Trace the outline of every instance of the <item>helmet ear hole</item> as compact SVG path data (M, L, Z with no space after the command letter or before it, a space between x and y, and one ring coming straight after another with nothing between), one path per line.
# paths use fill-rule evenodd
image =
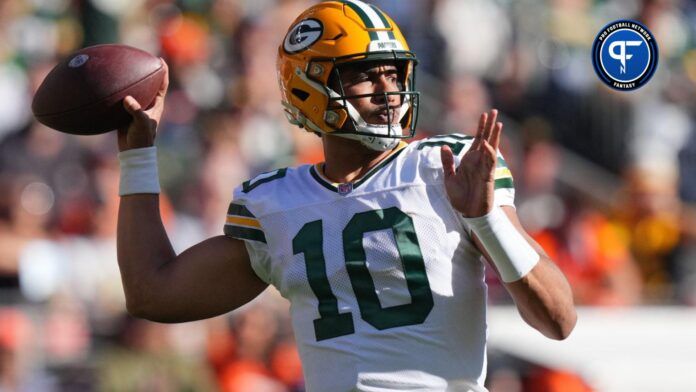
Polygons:
M300 99L302 101L306 101L310 94L307 92L303 90L297 88L293 88L291 91L293 95Z

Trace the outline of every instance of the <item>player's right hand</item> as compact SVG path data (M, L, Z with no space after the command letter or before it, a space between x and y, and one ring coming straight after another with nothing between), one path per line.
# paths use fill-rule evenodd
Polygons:
M165 96L167 92L169 81L168 67L165 60L161 59L165 71L162 83L153 103L150 108L144 110L138 102L131 96L127 96L123 101L123 105L126 111L131 115L133 119L129 124L127 128L118 129L118 145L119 151L153 146L157 128L163 112Z

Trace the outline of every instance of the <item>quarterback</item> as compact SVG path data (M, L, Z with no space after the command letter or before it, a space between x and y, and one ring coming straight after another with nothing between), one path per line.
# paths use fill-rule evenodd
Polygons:
M159 215L155 136L167 88L166 77L154 106L146 111L130 96L123 103L134 119L128 128L119 131L121 174L118 226L118 257L129 311L135 316L161 322L183 322L220 315L242 306L272 284L291 304L291 317L309 391L483 391L486 366L486 289L483 258L499 275L525 321L550 339L565 339L575 326L576 316L569 284L538 244L529 237L515 215L513 177L498 149L502 128L495 109L481 115L475 136L449 134L406 143L415 131L420 97L415 89L416 59L395 23L377 7L355 0L321 2L308 9L293 22L278 50L278 72L283 108L289 121L322 138L326 162L265 172L234 189L223 234L206 240L177 255L172 249Z

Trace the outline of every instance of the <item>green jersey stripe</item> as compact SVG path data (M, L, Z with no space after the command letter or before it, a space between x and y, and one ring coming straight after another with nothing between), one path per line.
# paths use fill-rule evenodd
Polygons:
M449 146L453 153L453 154L458 155L463 149L465 145L464 143L444 140L436 140L430 141L421 142L416 149L421 150L426 147L436 147L445 145Z
M266 239L265 235L262 230L257 229L237 226L227 224L229 225L225 225L224 230L225 235L235 238L243 240L251 240L266 243Z
M286 168L276 170L274 174L267 177L261 177L265 175L272 173L272 171L267 173L263 173L251 180L243 182L242 186L242 190L244 193L248 193L258 186L265 183L284 177L288 169Z
M442 135L437 135L427 138L427 140L450 138L458 140L471 140L475 138L472 136L457 134L440 134Z
M467 141L475 139L470 136L458 135L453 134L451 135L441 135L430 137L421 142L416 149L420 150L426 147L436 147L444 145L448 145L452 150L455 155L457 155L462 151L466 144L463 143ZM502 157L498 156L497 159L497 167L502 168L507 168L508 166L506 162Z
M255 218L255 216L248 210L246 206L239 204L231 203L228 209L227 215L232 215Z
M374 167L359 180L354 183L354 189L358 187L382 168L391 162L407 148L405 146L399 150L393 153L388 157Z
M514 185L513 180L510 176L505 178L497 179L494 184L494 189L513 188L514 190Z

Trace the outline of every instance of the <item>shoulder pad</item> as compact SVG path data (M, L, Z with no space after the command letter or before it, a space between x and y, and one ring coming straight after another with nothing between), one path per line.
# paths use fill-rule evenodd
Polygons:
M259 186L266 183L285 177L287 172L287 168L283 168L262 173L253 178L243 182L242 187L242 193L248 193L250 192Z
M446 134L433 136L422 140L418 142L417 150L421 150L432 147L439 147L445 145L450 147L455 155L459 155L467 147L472 143L474 137L456 133L451 134Z

